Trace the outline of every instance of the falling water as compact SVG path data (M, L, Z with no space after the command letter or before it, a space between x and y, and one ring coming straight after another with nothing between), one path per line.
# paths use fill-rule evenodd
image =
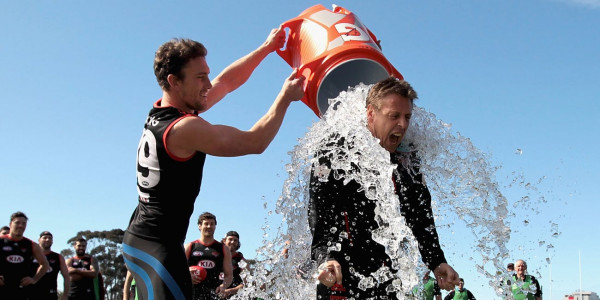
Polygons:
M265 221L262 247L257 250L257 263L253 264L251 272L244 272L246 286L239 295L240 299L250 296L266 299L315 299L317 266L310 259L311 236L307 219L308 189L311 166L318 161L317 152L338 139L330 140L332 131L354 142L354 147L343 149L346 159L332 160L332 168L345 170L344 181L354 180L360 183L366 196L377 203L376 214L380 228L372 233L373 239L385 246L396 273L383 268L372 274L360 274L362 287L367 288L390 278L394 279L388 289L396 292L399 299L407 299L415 287L422 286L421 277L426 269L421 260L416 241L400 213L399 200L395 193L391 178L395 166L390 163L388 152L378 145L378 140L371 135L366 126L364 100L370 86L360 85L340 94L336 99L330 100L332 107L318 122L314 123L291 153L291 162L286 165L287 178L284 184L282 193L275 205L275 213L281 216L282 225L274 229ZM470 259L476 262L477 271L488 279L497 295L508 294L508 286L499 283L506 282L507 276L504 271L509 252L506 245L510 238L508 202L494 178L498 167L492 166L486 154L474 147L469 139L452 132L450 125L437 119L435 115L415 105L410 127L403 141L403 145L411 145L417 152L421 161L421 170L432 195L432 205L443 250L451 251L443 241L447 238L439 231L441 227L452 227L456 218L462 220L471 233L476 244L473 250L474 254ZM288 256L281 254L286 242L290 240ZM359 163L359 172L353 172L349 162ZM532 186L520 178L512 181ZM341 150L334 147L328 150L335 152ZM525 204L528 199L520 199Z

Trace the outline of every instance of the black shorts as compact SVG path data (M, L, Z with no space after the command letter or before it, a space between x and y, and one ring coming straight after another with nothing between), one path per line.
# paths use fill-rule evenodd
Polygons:
M191 299L192 295L192 282L188 267L184 249L182 244L174 242L168 243L143 239L126 232L123 241L123 248L124 256L127 267L132 273L136 282L138 294L138 299L142 300L153 299L169 299L184 300Z

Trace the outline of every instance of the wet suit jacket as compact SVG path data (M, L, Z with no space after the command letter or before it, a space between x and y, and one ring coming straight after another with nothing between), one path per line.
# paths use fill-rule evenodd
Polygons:
M334 178L335 171L330 169L331 153L326 153L319 158L319 165L313 166L310 182L309 223L313 237L311 251L312 259L319 264L331 259L337 260L342 266L344 278L349 278L348 268L352 267L360 273L366 276L380 268L384 264L391 268L390 260L383 246L372 239L371 232L379 227L375 219L375 201L367 199L359 183L353 180L344 185L343 178ZM419 245L419 250L425 264L432 270L442 263L446 262L435 227L431 205L431 196L419 171L415 152L411 153L391 153L391 162L398 165L393 177L395 189L401 203L401 212ZM399 159L412 159L410 170L403 166ZM337 242L342 246L338 249L331 249ZM327 181L318 180L327 175ZM345 142L340 138L338 145Z

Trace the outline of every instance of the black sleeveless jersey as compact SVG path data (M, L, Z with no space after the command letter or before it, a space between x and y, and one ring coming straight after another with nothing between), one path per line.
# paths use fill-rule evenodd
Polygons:
M232 257L232 264L233 270L232 272L233 276L233 280L231 286L231 287L235 287L241 284L243 284L243 281L241 277L241 269L239 266L239 262L245 259L241 252L236 252Z
M54 299L56 299L57 291L57 277L60 270L60 257L58 253L51 251L45 255L47 260L49 264L49 267L46 273L35 285L32 291L39 296L35 299L48 299L49 296L54 295ZM38 261L34 257L33 262L33 273L34 275L39 265Z
M186 113L172 107L159 107L160 100L155 103L148 116L138 148L137 159L137 182L139 203L132 216L128 228L128 232L142 238L164 241L174 241L183 244L186 235L190 217L193 212L195 199L199 193L206 154L200 151L188 158L179 158L172 155L166 147L166 137L172 127L180 120L187 117L198 117L197 115Z
M33 253L33 242L27 238L24 237L18 241L13 240L7 235L0 237L0 275L4 275L4 286L8 288L18 287L21 279L25 277L33 277L32 269Z
M220 275L223 270L224 248L223 244L215 240L214 242L209 245L204 245L198 240L192 242L192 246L190 248L190 252L188 260L188 266L202 266L207 272L206 279L199 284L205 288L213 290L222 283L222 279ZM193 287L196 288L197 284Z
M69 296L78 297L76 296L88 295L94 292L94 287L93 278L85 277L76 281L70 280L70 287ZM91 270L92 262L93 258L89 255L85 255L82 257L74 256L70 261L70 266L68 263L67 267L71 267L79 269Z

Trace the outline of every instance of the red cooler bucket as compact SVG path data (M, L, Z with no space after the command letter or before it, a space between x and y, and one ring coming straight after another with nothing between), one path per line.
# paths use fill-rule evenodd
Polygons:
M320 117L324 115L329 105L329 99L337 97L341 92L360 83L372 84L391 76L403 79L403 77L383 55L378 41L374 34L351 12L341 7L334 5L332 12L321 5L316 5L304 11L297 17L282 24L283 29L289 29L286 47L276 52L293 68L299 68L299 74L306 76L303 102L313 110L316 115Z

